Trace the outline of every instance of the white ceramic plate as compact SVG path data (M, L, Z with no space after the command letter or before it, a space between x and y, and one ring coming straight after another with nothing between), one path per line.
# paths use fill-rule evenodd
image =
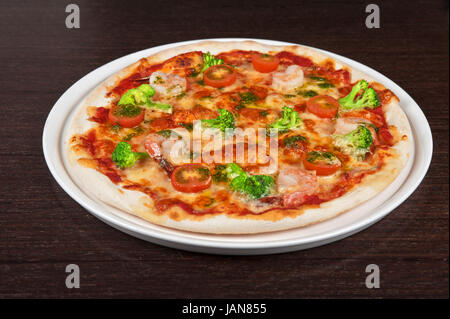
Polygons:
M199 252L222 254L238 254L242 255L279 253L304 249L326 244L346 237L364 229L383 218L408 198L421 182L427 171L431 160L433 145L431 131L425 116L415 101L400 87L383 75L368 67L352 60L323 50L319 50L367 74L390 89L399 97L401 106L409 118L414 136L420 136L420 143L415 139L413 151L409 161L396 180L389 187L372 199L353 209L330 220L307 227L269 233L250 235L215 235L194 233L172 229L152 224L110 206L87 194L77 186L64 165L63 142L63 132L71 113L76 105L93 89L111 75L142 58L168 48L197 42L203 40L195 40L160 46L140 51L115 60L91 72L75 83L61 96L52 109L45 124L43 135L43 151L48 166L52 174L61 187L76 201L91 213L108 224L130 235L155 243L175 248ZM222 41L235 41L252 40L271 45L292 45L292 43L267 40L249 39L208 39Z

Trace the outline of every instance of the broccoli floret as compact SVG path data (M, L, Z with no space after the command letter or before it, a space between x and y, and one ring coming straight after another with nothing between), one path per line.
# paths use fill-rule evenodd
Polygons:
M273 177L265 175L250 175L244 171L236 163L230 163L232 164L222 165L216 167L216 173L212 176L216 182L230 182L230 188L234 191L244 194L254 199L258 199L265 196L269 195L274 183Z
M344 153L358 159L364 158L370 147L373 141L371 133L369 129L363 125L359 125L356 129L344 135L333 135L334 139L333 144L337 147Z
M125 168L133 166L137 160L149 157L149 155L145 152L133 152L129 143L123 142L119 142L114 150L112 154L112 161L120 168Z
M210 128L217 128L224 132L228 128L235 128L234 118L232 114L232 113L227 110L223 109L218 109L218 111L220 115L214 119L207 119L201 120L202 125L203 125Z
M155 90L148 84L143 84L136 88L130 89L124 93L118 103L118 105L123 107L128 106L136 106L152 108L156 108L163 112L172 113L173 107L169 104L159 103L155 102L151 99L155 93Z
M203 55L203 60L204 64L202 70L199 72L203 72L210 67L214 65L224 64L223 63L225 62L221 59L218 59L208 52L204 54Z
M276 121L272 123L267 126L268 131L276 130L280 133L285 133L292 129L296 128L301 126L303 122L298 113L291 108L284 106L282 109L282 113L280 118Z
M225 171L226 174L229 179L233 179L239 176L246 176L246 174L240 166L234 163L231 163L226 166Z
M369 88L367 81L363 80L359 80L353 87L351 91L348 95L343 98L339 99L340 109L349 110L361 109L366 107L370 108L374 108L380 105L380 101L376 92L373 88Z
M155 90L148 84L143 84L136 88L130 89L124 93L118 103L119 106L124 105L135 105L133 106L147 104L150 102L150 98L155 94Z
M265 175L249 175L245 176L238 176L232 180L230 186L232 190L239 192L248 196L251 198L256 199L269 195L274 184L274 180L273 177Z

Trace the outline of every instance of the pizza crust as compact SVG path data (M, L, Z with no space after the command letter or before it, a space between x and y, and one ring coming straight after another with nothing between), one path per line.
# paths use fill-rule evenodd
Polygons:
M84 167L77 162L79 157L70 149L69 138L75 134L80 134L97 124L86 120L86 108L93 105L98 106L106 106L110 102L105 96L109 89L122 79L132 74L140 63L136 62L109 78L88 95L89 96L76 107L64 136L64 143L66 150L65 164L71 176L81 189L108 205L112 206L158 225L194 232L222 234L249 234L283 230L310 225L329 219L349 210L374 197L391 184L398 176L412 154L413 139L409 122L396 97L392 98L389 104L384 106L385 115L388 125L396 125L399 135L404 137L392 148L396 154L386 163L381 170L371 175L365 176L359 184L350 191L340 197L313 207L303 207L299 209L282 210L278 209L262 214L254 214L242 216L219 214L197 216L186 212L178 206L171 207L162 214L157 211L151 198L143 193L124 189L114 184L104 175L93 169ZM328 59L332 59L335 63L336 69L346 68L352 73L352 82L364 78L370 82L374 81L370 77L348 66L341 62L313 49L301 46L270 46L252 41L232 42L205 41L173 48L159 52L146 59L151 64L159 63L176 55L187 52L200 50L204 52L208 51L214 54L235 49L265 52L285 50L311 58L316 64Z

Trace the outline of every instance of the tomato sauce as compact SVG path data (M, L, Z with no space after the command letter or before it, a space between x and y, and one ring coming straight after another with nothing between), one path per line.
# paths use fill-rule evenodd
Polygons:
M108 108L100 107L99 106L96 110L95 115L90 119L98 123L104 123L106 122L108 118L109 110Z

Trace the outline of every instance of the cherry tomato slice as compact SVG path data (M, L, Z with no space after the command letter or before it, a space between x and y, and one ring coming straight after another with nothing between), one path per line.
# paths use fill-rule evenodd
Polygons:
M339 102L335 99L327 95L318 95L311 98L307 101L307 110L312 113L322 118L331 118L335 117L339 107Z
M178 191L188 193L193 193L202 191L210 187L212 178L209 169L204 166L200 164L186 164L176 168L172 174L171 177L172 186Z
M307 153L303 158L303 162L305 169L310 170L316 170L316 175L321 176L330 175L334 173L341 167L341 163L339 159L333 154L329 152L321 152L313 151Z
M208 68L204 73L203 79L205 84L214 87L219 88L228 86L234 83L236 79L236 73L233 67L226 65L223 64L219 65L215 65Z
M111 108L108 114L108 118L110 122L114 124L118 124L123 127L127 128L134 127L140 124L144 119L145 112L141 109L126 115L120 113L120 107L116 105Z
M262 73L267 73L275 71L277 69L280 62L279 58L268 54L257 53L252 55L252 63L255 70Z

